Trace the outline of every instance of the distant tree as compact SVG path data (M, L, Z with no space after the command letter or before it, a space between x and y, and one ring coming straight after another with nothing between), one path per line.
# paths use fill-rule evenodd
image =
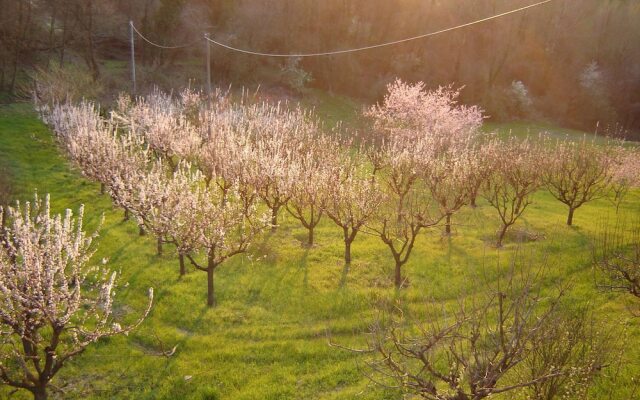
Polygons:
M382 103L374 106L365 112L365 115L373 119L375 128L382 130L392 137L400 137L404 136L411 139L427 140L434 154L438 155L443 151L458 146L466 146L477 134L482 124L482 110L476 106L467 106L457 103L461 90L454 90L449 87L441 87L436 90L428 91L424 83L408 84L397 80L387 86L387 93Z
M436 154L431 153L422 164L425 166L421 169L426 185L430 192L433 199L440 209L440 211L445 217L445 234L449 236L452 232L452 216L470 202L470 196L469 187L471 182L474 165L471 159L474 154L467 148L461 146L457 146L452 149L448 149Z
M177 162L182 159L192 159L199 148L202 141L197 128L192 122L193 116L189 115L193 102L200 103L199 95L187 89L181 92L177 100L166 94L156 91L144 98L140 98L134 104L129 97L120 96L117 103L117 109L111 113L112 118L117 122L120 128L126 128L133 134L141 137L145 143L153 153L156 158L163 158L171 168L175 169Z
M604 197L607 193L612 177L612 159L609 155L612 146L599 145L586 139L576 142L568 140L558 141L546 154L548 155L547 164L544 168L543 180L547 189L556 199L568 206L569 210L567 220L567 225L572 226L574 212L584 204L598 198Z
M149 289L149 303L141 318L131 325L123 326L115 321L113 310L117 274L104 268L91 266L97 233L88 236L83 230L83 206L75 218L69 209L62 215L51 215L49 197L43 201L36 196L34 202L7 208L6 219L2 224L0 250L0 382L13 387L30 391L36 400L45 400L53 378L69 360L81 353L91 344L105 337L128 333L140 324L149 312L152 304L153 290Z
M522 141L512 138L506 142L496 141L485 145L482 151L490 164L490 174L483 187L482 195L498 213L502 223L497 239L496 246L501 247L507 231L522 215L531 202L531 197L541 185L542 171L539 162L542 157L543 150L529 139Z
M286 206L292 195L292 190L296 182L291 165L297 163L297 158L310 150L309 145L320 132L318 123L312 115L300 108L288 109L287 104L275 106L266 104L248 108L248 117L249 131L253 142L255 173L253 181L258 195L271 211L272 215L272 231L277 228L279 210Z
M613 203L616 208L617 213L621 205L631 189L640 186L640 151L633 149L626 149L621 147L612 153L613 160L612 171L612 178L610 188L610 195L606 197Z

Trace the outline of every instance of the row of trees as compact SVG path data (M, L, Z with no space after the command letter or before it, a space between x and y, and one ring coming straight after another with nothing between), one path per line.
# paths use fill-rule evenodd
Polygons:
M403 285L402 267L407 263L420 232L444 222L445 235L451 234L455 214L464 206L476 204L476 197L483 197L499 216L502 223L495 243L501 247L508 229L515 224L531 203L533 194L543 187L568 207L567 225L572 225L575 210L593 199L609 196L618 206L630 187L638 184L638 151L611 144L599 145L587 140L501 139L479 133L483 116L480 108L458 105L459 92L446 87L429 93L422 84L410 85L396 80L383 102L364 112L372 122L372 134L357 144L325 130L313 115L300 108L252 102L246 98L236 103L223 93L208 102L196 92L186 91L177 98L158 93L134 102L124 96L105 120L91 103L43 107L44 117L54 128L66 151L85 175L100 182L118 205L134 216L141 227L157 236L159 254L165 242L176 245L183 274L185 261L208 274L209 304L214 305L214 272L226 259L246 251L252 239L267 228L277 228L279 216L285 209L308 230L308 246L314 245L314 229L325 215L343 231L345 264L351 264L351 246L362 230L379 237L394 258L394 284L399 288Z

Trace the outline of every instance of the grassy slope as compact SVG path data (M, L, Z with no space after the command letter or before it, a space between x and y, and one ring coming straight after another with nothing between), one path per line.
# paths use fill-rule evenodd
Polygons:
M349 271L342 270L340 232L325 220L317 233L318 246L309 250L300 245L306 234L292 218L282 217L283 225L275 235L265 235L256 242L251 259L239 257L222 266L216 275L219 306L213 310L205 307L205 274L195 271L178 281L177 261L168 248L164 257L155 256L153 238L137 236L136 224L122 222L122 212L112 208L109 198L99 195L99 186L82 178L60 155L48 130L39 122L27 104L0 107L0 158L10 169L17 198L28 199L33 189L51 194L55 210L86 204L87 224L94 228L103 213L105 217L97 258L110 257L110 267L120 269L127 286L119 291L119 298L128 304L122 311L137 311L143 307L147 287L153 286L157 293L155 306L148 320L132 335L100 342L70 364L59 377L73 383L65 397L159 399L189 398L260 399L369 399L400 398L368 385L358 369L359 356L329 347L324 332L330 328L336 341L355 346L364 342L361 332L371 320L370 303L380 296L392 298L391 259L386 249L377 239L360 234L353 247L354 263ZM460 292L482 290L481 279L495 280L517 246L513 240L500 252L491 247L490 239L498 221L487 206L465 210L453 218L458 224L455 236L444 240L436 229L422 235L405 271L412 285L400 295L415 305L427 298L450 302ZM574 285L572 295L578 302L591 301L603 317L611 314L613 322L628 318L620 296L594 292L587 243L604 216L612 216L612 207L603 199L578 210L574 229L564 226L565 209L545 193L540 193L517 228L545 234L545 240L520 245L533 259L548 253L551 268L547 280L549 287L570 278ZM160 349L154 334L168 347L179 346L172 358L147 355ZM342 116L338 105L318 104L319 114ZM637 192L622 212L628 215L639 212ZM640 327L637 320L631 323L631 343L639 343ZM640 359L640 347L632 345L627 355L630 360ZM639 373L638 368L626 365L623 370L624 378Z

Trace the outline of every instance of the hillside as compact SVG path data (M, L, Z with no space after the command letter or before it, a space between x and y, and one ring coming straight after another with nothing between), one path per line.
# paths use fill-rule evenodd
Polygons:
M622 296L595 291L592 272L590 242L606 220L615 218L612 206L604 199L589 203L577 211L575 228L565 226L566 210L544 191L536 194L535 201L500 251L492 246L492 236L499 223L491 209L481 202L475 210L467 207L454 217L454 235L445 238L437 227L421 235L405 272L410 278L409 288L397 294L393 287L391 259L386 248L375 238L359 234L353 249L354 262L348 271L343 268L340 232L325 219L316 231L317 245L309 249L302 245L307 232L285 214L277 233L263 233L248 256L232 259L217 272L218 306L212 309L204 305L206 288L203 273L191 270L184 279L178 279L177 259L171 251L156 257L154 238L138 236L136 223L122 221L122 211L113 208L107 195L99 195L99 184L85 180L61 155L49 130L39 121L29 104L13 104L0 107L0 162L9 172L14 198L28 200L36 188L40 194L50 193L56 211L85 204L88 226L96 227L102 214L106 218L100 229L100 246L94 260L108 258L110 267L121 270L127 286L119 294L121 310L143 309L147 287L154 287L157 295L151 315L132 335L103 341L87 350L62 371L56 382L68 384L63 398L200 399L395 399L394 391L372 386L360 371L366 356L329 346L328 333L333 341L352 348L366 345L366 329L373 320L372 304L381 299L397 299L416 306L425 301L454 302L458 296L482 291L504 273L516 250L538 265L547 258L548 272L544 283L550 291L561 280L573 283L569 302L593 304L598 318L608 322L613 330L627 328L629 344L640 340L640 321L629 319ZM321 101L316 106L329 123L349 112ZM620 212L623 218L638 214L640 207L639 192L632 193ZM640 373L639 365L622 363L619 382L625 382ZM631 344L625 353L625 360L640 359L640 348ZM613 398L626 398L632 387L619 383ZM158 354L176 346L176 353L168 358ZM611 388L605 380L601 396ZM514 126L494 126L506 131ZM11 398L27 398L21 392ZM10 393L3 387L0 396Z

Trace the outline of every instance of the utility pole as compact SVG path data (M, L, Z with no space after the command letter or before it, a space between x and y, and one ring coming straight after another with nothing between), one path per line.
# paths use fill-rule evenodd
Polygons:
M209 40L209 33L205 33L204 35L206 48L206 69L207 93L210 98L212 94L211 71L211 48Z
M136 76L135 53L134 29L133 21L131 20L129 21L130 29L130 42L131 64L131 70L132 84L133 86L132 91L132 95L135 96L137 91L136 82Z

